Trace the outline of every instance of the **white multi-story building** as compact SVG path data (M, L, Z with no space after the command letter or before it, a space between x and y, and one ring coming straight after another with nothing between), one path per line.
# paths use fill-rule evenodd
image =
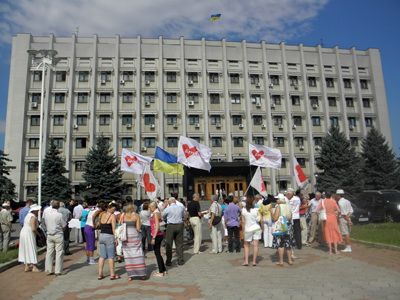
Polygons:
M42 73L34 68L26 50L55 49L60 60L53 70L48 70L45 77L44 112L44 146L53 138L65 157L70 179L75 186L82 181L82 171L88 151L101 133L108 138L115 152L119 154L123 147L152 157L156 145L176 154L179 135L191 137L211 147L213 151L213 168L210 174L190 169L184 178L159 174L159 179L165 195L173 191L177 182L181 193L199 192L207 198L218 189L240 193L246 190L251 174L248 162L248 142L280 148L284 158L280 171L262 170L269 190L283 189L294 184L291 172L293 166L292 157L296 157L314 185L316 170L315 162L321 140L331 125L338 126L359 150L361 140L372 126L379 128L391 145L391 134L379 49L364 50L314 47L299 45L218 41L174 39L155 39L111 37L80 37L32 36L28 34L19 34L13 37L7 116L5 152L9 154L16 168L11 175L21 199L34 194L37 184L40 108ZM135 177L125 173L124 178L132 187L125 193L136 195Z

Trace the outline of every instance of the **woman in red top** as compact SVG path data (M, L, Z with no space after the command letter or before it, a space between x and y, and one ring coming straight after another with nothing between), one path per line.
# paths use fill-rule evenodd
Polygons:
M326 192L325 197L320 203L317 209L319 211L325 208L327 220L326 218L324 229L325 239L327 243L329 248L329 254L332 254L332 243L334 246L334 250L336 254L338 253L337 248L337 244L342 241L341 233L339 229L338 222L338 215L340 211L338 206L335 200L331 198L333 193L329 192Z
M151 213L150 219L151 235L152 240L151 241L152 246L153 244L153 249L156 257L159 270L159 272L154 273L153 276L157 277L161 277L166 276L167 272L162 255L160 249L162 241L164 237L164 232L160 230L161 215L157 207L156 201L149 204L149 209Z

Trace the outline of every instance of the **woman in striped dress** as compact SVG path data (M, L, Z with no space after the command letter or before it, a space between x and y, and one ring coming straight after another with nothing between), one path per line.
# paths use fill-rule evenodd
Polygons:
M132 205L128 205L125 211L120 218L120 222L126 224L126 234L127 238L122 245L122 249L125 261L125 267L130 281L135 278L146 279L147 276L143 250L142 246L141 223L139 215L135 213L135 207Z

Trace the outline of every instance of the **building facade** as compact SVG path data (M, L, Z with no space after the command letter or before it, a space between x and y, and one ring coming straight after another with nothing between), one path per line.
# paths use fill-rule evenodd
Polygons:
M13 38L6 129L5 149L16 167L11 176L22 199L35 193L37 179L42 75L26 50L56 49L59 61L52 70L48 70L45 77L43 143L44 148L52 138L64 155L70 179L74 185L81 183L86 154L100 134L108 137L116 155L124 147L151 157L157 145L176 155L179 135L191 137L211 147L213 155L214 172L201 174L195 172L186 178L157 174L165 196L174 191L199 192L207 198L218 189L241 194L245 191L252 172L248 164L248 142L280 148L284 156L282 167L279 171L262 170L269 192L295 185L291 172L293 165L291 157L295 156L314 186L316 169L315 162L322 139L331 125L340 127L355 147L359 148L363 137L372 126L379 129L391 144L391 136L385 90L379 49L365 50L313 47L297 45L219 41L172 39L155 39L111 37L80 37L32 36L28 34L18 34ZM130 187L125 194L136 195L136 177L125 173L124 178Z

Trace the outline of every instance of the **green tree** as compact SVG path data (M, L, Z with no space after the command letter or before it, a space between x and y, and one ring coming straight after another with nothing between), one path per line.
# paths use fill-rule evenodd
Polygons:
M113 199L117 200L121 198L125 185L122 181L122 174L119 163L116 156L111 153L112 151L109 143L107 139L102 136L98 138L95 146L91 148L86 158L86 162L83 175L85 181L84 185L84 196L90 200L90 202L96 201L102 199Z
M9 200L14 200L17 196L15 192L15 185L7 176L11 175L10 174L10 170L16 168L12 166L8 166L8 163L12 161L8 157L7 159L8 154L5 154L0 148L0 198L1 202Z
M326 191L333 191L339 188L343 189L347 192L353 194L361 191L363 186L363 180L361 174L361 160L355 150L342 132L341 133L337 127L331 127L327 136L323 138L320 156L316 160L316 166L322 171L317 174L317 186L319 190Z
M72 194L71 185L69 179L63 175L69 172L65 167L65 160L61 157L60 152L52 141L51 142L49 148L43 161L42 174L42 202L46 203L53 199L64 200L69 200Z
M364 160L364 165L362 169L364 180L365 178L365 189L392 189L397 187L400 174L399 165L394 153L388 144L385 138L379 131L374 128L372 128L368 133L362 144L362 151L361 155Z

